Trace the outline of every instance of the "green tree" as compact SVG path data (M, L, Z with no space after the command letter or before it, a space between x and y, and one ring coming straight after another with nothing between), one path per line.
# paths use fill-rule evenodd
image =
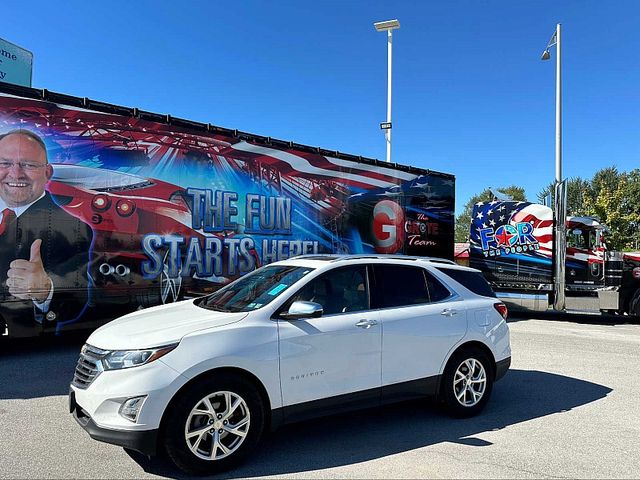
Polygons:
M607 239L608 247L613 250L631 250L637 248L637 244L640 239L640 170L636 169L630 172L619 173L616 168L612 167L598 171L595 175L591 185L594 197L589 214L596 217L609 228L610 234Z
M593 204L594 197L591 182L580 177L567 178L567 215L574 216L582 216L587 215L591 205ZM555 182L550 184L537 194L538 203L543 203L550 193L553 201L555 201Z
M487 188L480 193L473 196L466 202L463 212L456 218L455 231L455 242L467 242L469 239L469 233L473 206L477 203L483 201L490 201L494 198L492 191L509 196L514 200L519 201L526 201L524 188L513 185L508 187L492 189L493 188Z
M630 172L619 172L616 167L606 167L596 172L591 180L585 180L579 177L575 177L568 180L567 193L567 214L571 216L589 216L594 217L609 228L610 232L607 238L608 247L612 250L626 250L637 249L640 244L640 169L636 169ZM554 184L550 184L537 195L539 201L543 200L549 192L554 193Z

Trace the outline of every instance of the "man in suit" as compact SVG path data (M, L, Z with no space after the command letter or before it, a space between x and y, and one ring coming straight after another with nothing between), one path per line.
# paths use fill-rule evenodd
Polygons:
M87 305L89 292L87 271L92 239L92 232L89 226L66 212L56 204L45 190L45 186L52 177L53 167L48 163L46 147L42 139L31 131L20 129L0 135L0 331L4 322L10 336L30 336L43 331L54 331L61 326L79 320Z

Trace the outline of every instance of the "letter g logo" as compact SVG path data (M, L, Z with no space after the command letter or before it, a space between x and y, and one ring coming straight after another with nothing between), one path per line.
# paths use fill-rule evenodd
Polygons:
M396 203L390 200L382 200L376 204L373 210L373 217L372 230L376 252L385 254L394 253L401 249L404 241L404 213L401 207Z

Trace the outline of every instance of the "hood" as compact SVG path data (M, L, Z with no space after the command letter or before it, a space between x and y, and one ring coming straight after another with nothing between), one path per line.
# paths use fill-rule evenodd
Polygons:
M239 321L249 314L245 312L229 313L209 310L195 306L192 299L172 304L158 306L134 312L114 320L99 328L91 334L87 341L91 345L106 350L140 349L165 345L177 342L186 335L201 330L222 326Z

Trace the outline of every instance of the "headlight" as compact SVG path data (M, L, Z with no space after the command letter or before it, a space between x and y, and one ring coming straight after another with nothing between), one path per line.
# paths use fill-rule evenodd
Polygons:
M174 344L141 350L130 350L112 351L105 356L102 360L104 370L112 370L128 368L147 364L156 360L167 354L178 346L178 342Z

